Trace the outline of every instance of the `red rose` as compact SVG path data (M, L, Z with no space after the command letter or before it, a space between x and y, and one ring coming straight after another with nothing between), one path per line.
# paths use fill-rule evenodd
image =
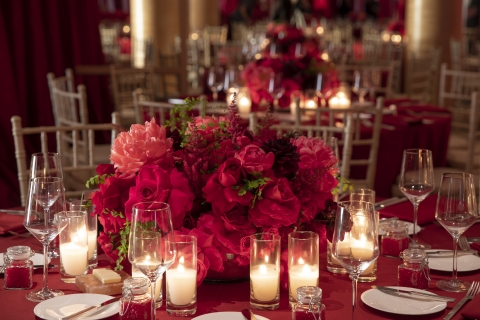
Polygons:
M270 152L267 154L260 147L256 145L251 144L244 147L240 152L235 154L235 157L240 160L243 167L248 173L259 172L264 172L268 170L273 166L274 160L274 154Z
M135 184L135 179L131 178L121 178L117 176L106 177L105 182L99 186L99 191L95 192L93 196L92 201L95 206L95 213L100 214L106 209L109 211L124 212L124 205L128 197L129 188Z
M237 205L231 210L222 215L221 217L224 222L225 229L230 232L241 231L250 234L254 233L256 230L252 225L248 218L248 207L243 205Z
M96 169L97 174L99 175L108 174L112 175L115 174L115 169L113 164L99 164Z
M262 193L262 199L255 203L255 207L249 210L251 220L255 226L264 227L273 227L288 226L294 223L298 220L300 209L300 203L296 196L293 193L286 179L284 177L277 180L270 180L264 187Z
M218 180L222 186L227 187L233 186L239 183L242 174L242 170L241 161L235 158L230 158L225 161L218 169L218 175L219 173Z

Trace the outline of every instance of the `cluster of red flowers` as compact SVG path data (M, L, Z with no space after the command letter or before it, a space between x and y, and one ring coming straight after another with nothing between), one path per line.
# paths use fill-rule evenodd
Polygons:
M233 101L227 117L196 117L189 122L185 129L171 135L153 120L142 125L133 125L129 132L120 133L113 147L111 158L113 165L101 165L97 168L99 188L92 200L104 230L99 237L99 242L106 254L113 259L121 262L127 252L128 226L133 204L145 201L158 201L170 203L173 223L177 233L195 235L198 240L198 283L202 281L209 270L223 273L225 261L231 260L240 266L249 266L248 236L257 232L278 232L284 239L282 249L286 251L286 235L294 229L312 229L312 222L317 214L325 209L332 197L332 190L337 186L336 173L337 160L329 147L321 139L289 136L277 137L268 129L269 122L263 123L259 135L254 135L240 125Z

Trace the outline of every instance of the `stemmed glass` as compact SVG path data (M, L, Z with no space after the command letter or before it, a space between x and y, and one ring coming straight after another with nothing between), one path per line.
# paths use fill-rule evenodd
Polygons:
M429 249L431 246L427 244L418 244L416 231L418 208L419 204L434 190L434 183L432 151L424 149L406 149L403 154L403 158L400 177L399 186L401 191L412 203L414 208L413 227L413 239L408 248L418 248Z
M224 85L224 81L225 77L223 68L222 68L218 66L214 66L209 69L208 78L208 85L213 94L213 99L214 101L218 101L218 93L223 90L222 89Z
M280 74L271 73L269 81L268 90L274 100L274 109L278 108L278 104L279 100L283 95L285 91L285 89L283 86L282 79L282 75Z
M377 259L379 254L378 237L378 228L374 214L374 204L363 201L346 201L338 203L335 222L332 246L333 255L348 272L352 280L352 319L356 318L357 290L357 286L359 275L364 271Z
M176 252L171 214L169 205L161 202L143 202L133 205L131 225L129 239L128 257L133 266L137 267L142 273L148 277L151 282L151 296L155 298L155 288L157 278L162 275L175 260ZM155 320L155 299L152 299L151 312L151 319Z
M365 99L364 98L369 91L371 90L372 86L371 71L367 70L356 70L354 73L354 82L352 87L352 91L356 93L358 95L360 103L364 103Z
M465 173L443 173L441 181L437 201L435 217L438 222L453 236L453 248L454 252L453 259L453 274L451 280L441 280L436 283L437 287L443 290L453 292L458 292L467 291L471 284L457 279L457 249L459 237L477 220L479 214L477 210L475 188L474 189L473 175Z
M30 168L30 179L33 179L37 177L57 177L63 180L63 170L61 161L60 157L58 153L50 152L41 152L32 154ZM49 251L48 253L51 258L55 258L59 257L58 248L58 244L54 239L49 246ZM64 211L65 207L64 199L62 198L58 201L58 208L57 205L54 206L57 212Z
M29 194L24 221L24 227L42 243L44 256L43 281L43 286L41 290L32 292L27 294L26 298L31 301L38 302L46 300L63 294L63 292L58 290L53 290L48 287L48 244L67 226L68 222L65 212L61 212L54 214L50 214L50 208L55 201L60 197L64 197L64 192L62 180L56 177L38 177L30 180Z
M330 90L329 88L330 82L329 76L327 74L323 73L318 73L317 75L315 89L316 94L322 106L326 105L325 104L325 97L329 94Z

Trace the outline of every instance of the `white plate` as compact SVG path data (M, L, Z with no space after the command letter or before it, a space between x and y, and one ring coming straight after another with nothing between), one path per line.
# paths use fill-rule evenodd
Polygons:
M43 254L35 253L30 259L33 263L35 265L43 265L44 263L44 256ZM0 253L0 266L3 266L4 262L4 253ZM50 258L49 257L48 262L50 262Z
M34 309L34 314L43 319L50 320L57 320L84 309L88 307L98 305L114 297L111 296L98 294L91 294L84 293L80 294L73 294L56 297L39 303ZM114 302L114 303L107 305L91 315L82 319L86 320L103 319L118 313L119 311L119 302Z
M202 315L194 318L191 320L226 320L224 319L233 320L245 320L245 318L242 314L241 312L214 312L216 313L211 313ZM270 319L254 314L257 320L268 320Z
M413 223L410 222L406 222L408 223L408 233L409 235L413 235ZM379 235L384 235L386 232L381 228L382 226L382 221L380 221L379 228ZM416 233L418 234L422 229L419 225L416 225Z
M376 289L371 289L364 292L361 296L361 300L367 305L375 309L386 312L405 315L423 315L435 313L444 310L448 306L446 302L427 300L423 300L419 298L402 297L388 294ZM392 288L414 291L430 294L434 294L427 291L412 288L391 286Z
M466 255L462 256L457 256L458 262L457 267L457 271L462 272L472 271L480 269L480 257L473 255ZM435 257L429 256L429 265L430 269L440 271L453 272L453 257ZM435 249L433 250L426 250L426 252L433 251L449 251L447 250L439 250Z

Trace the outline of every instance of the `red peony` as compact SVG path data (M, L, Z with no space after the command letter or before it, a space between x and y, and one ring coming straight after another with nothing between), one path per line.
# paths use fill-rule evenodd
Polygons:
M241 164L245 171L249 173L260 172L265 172L270 169L273 165L274 161L274 156L271 152L266 155L265 151L256 145L251 144L244 147L239 153L235 154L235 157L241 161Z

